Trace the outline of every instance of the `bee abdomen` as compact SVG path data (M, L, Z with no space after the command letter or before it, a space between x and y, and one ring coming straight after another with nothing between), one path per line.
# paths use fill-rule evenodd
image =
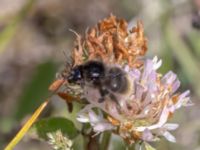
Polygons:
M110 68L108 71L108 76L106 77L105 84L108 89L115 93L125 93L128 89L129 85L127 76L125 72L119 68L117 67L112 67L114 68Z

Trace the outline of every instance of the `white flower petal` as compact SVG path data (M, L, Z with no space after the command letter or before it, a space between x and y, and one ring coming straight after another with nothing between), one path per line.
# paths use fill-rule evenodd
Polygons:
M153 56L155 57L151 60L155 63L158 61L158 57L157 56Z
M136 130L140 132L142 132L146 129L153 130L159 128L160 128L166 123L168 118L169 112L168 108L165 107L164 110L163 110L159 120L158 123L155 124L150 126L146 126L136 127Z
M86 123L90 121L88 116L82 115L78 115L76 119L80 122L85 123Z
M175 143L176 141L175 137L170 133L170 132L166 131L162 134L168 141L173 142Z
M125 72L129 72L130 68L127 64L124 68L124 70Z
M162 66L162 62L161 58L158 62L158 58L159 57L155 56L152 61L153 61L153 69L156 70L159 68L160 68L161 64Z
M107 122L103 122L96 124L93 128L95 132L103 132L107 130L110 130L114 129L114 126Z
M174 130L178 128L180 126L177 124L171 123L167 123L162 127L165 128L167 130Z
M192 102L191 102L189 97L188 96L190 93L190 91L188 90L184 92L179 96L179 99L177 103L175 104L175 108L178 109L182 106L189 106L193 105Z
M91 109L92 110L93 107L95 107L91 104L90 104L86 106L78 113L78 114L76 119L80 122L85 123L90 122L90 117L89 119L88 113Z
M169 114L169 109L166 107L165 106L162 112L158 123L160 127L164 125L167 121Z

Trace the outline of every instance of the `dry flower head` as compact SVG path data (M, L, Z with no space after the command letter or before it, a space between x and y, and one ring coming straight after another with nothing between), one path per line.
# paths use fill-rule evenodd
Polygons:
M73 51L73 61L74 59L73 66L81 64L87 60L100 60L109 64L116 63L123 65L124 64L128 64L131 66L137 67L141 65L141 61L138 58L146 53L147 49L147 41L144 35L144 31L142 23L139 21L137 22L137 26L132 28L129 32L127 29L127 22L123 19L118 19L112 15L110 17L103 20L99 22L97 26L90 28L86 33L84 38L77 34L77 37L74 50Z

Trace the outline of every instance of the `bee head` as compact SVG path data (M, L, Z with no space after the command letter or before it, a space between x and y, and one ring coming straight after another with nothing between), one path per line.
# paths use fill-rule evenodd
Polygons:
M75 67L71 69L67 78L67 79L69 83L73 83L78 84L82 82L91 82L91 80L93 84L97 84L100 83L100 78L104 77L105 72L105 68L102 62L96 61L89 61L84 64L76 66Z
M77 83L83 79L82 70L82 66L80 65L81 66L77 66L72 69L69 74L67 78L68 82L71 83Z

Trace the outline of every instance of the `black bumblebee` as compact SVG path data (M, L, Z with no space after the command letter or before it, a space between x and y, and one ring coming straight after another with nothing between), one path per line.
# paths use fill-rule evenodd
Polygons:
M127 75L120 67L112 66L107 65L100 61L89 61L84 64L76 66L75 67L71 69L67 78L68 82L71 83L75 84L79 84L84 87L91 87L99 90L100 96L98 101L99 103L104 102L107 96L116 102L118 102L117 95L121 95L126 94L129 88L129 83Z

